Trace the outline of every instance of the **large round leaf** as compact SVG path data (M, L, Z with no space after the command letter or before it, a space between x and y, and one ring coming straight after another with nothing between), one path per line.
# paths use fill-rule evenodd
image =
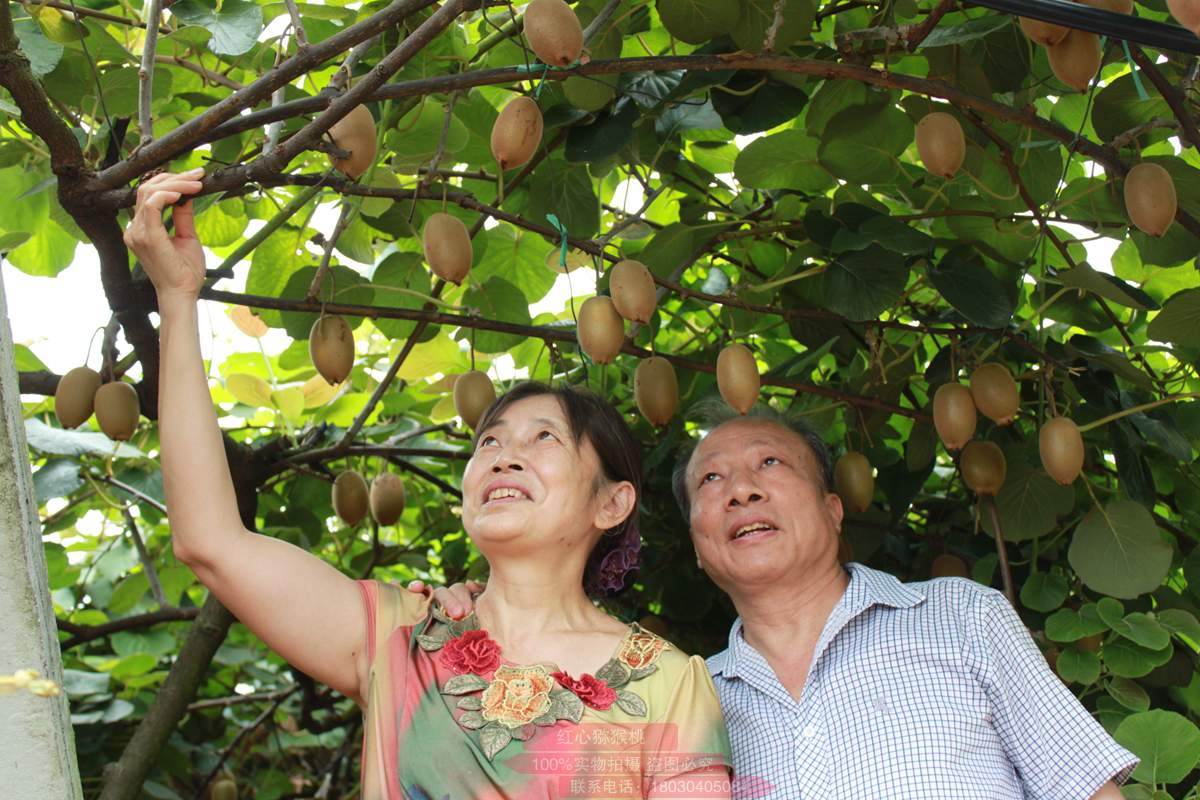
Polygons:
M740 6L738 0L658 0L656 6L662 23L671 34L682 41L692 44L700 44L718 36L728 33L738 21Z
M1183 780L1200 760L1200 731L1194 723L1177 713L1160 709L1129 715L1113 733L1116 741L1140 757L1142 761L1131 776L1136 780L1152 783L1176 783Z
M1200 343L1200 289L1190 289L1181 292L1172 297L1150 323L1147 331L1150 337L1159 341L1195 344Z
M788 130L756 140L741 150L735 161L734 172L739 181L745 186L761 189L795 189L805 192L818 192L832 185L835 179L817 160L818 141L809 137L799 130Z
M900 110L890 106L857 106L845 109L834 116L822 134L818 155L821 164L837 177L852 183L865 184L892 182L897 176L900 168L898 157L913 141L915 133L913 121Z
M1060 485L1042 470L1022 461L1011 460L1004 484L996 497L996 502L1004 538L1013 542L1025 541L1051 532L1057 523L1058 518L1068 513L1074 505L1074 493L1071 488ZM983 515L983 524L988 534L994 534L994 527L990 515Z
M1071 565L1088 587L1098 592L1122 598L1133 598L1157 588L1165 577L1171 564L1172 549L1162 538L1150 513L1140 504L1127 500L1116 500L1106 506L1093 508L1075 530L1068 555Z

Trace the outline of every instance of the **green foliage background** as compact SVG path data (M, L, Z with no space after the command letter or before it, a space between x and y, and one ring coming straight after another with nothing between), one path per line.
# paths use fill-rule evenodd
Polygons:
M590 59L629 62L606 73L528 72L449 93L423 92L368 103L379 124L380 159L361 183L392 195L363 199L350 182L332 177L320 198L348 211L321 295L327 301L415 311L437 294L437 311L461 315L453 325L351 315L360 357L335 399L319 392L306 344L313 311L256 307L264 322L295 338L281 353L267 353L246 337L241 351L212 366L214 395L232 441L259 448L293 436L257 495L256 528L302 546L353 576L448 583L485 574L454 513L466 436L455 423L449 377L506 355L532 378L589 384L624 410L646 448L643 566L637 585L611 605L623 618L657 617L680 645L708 655L721 647L734 610L697 568L667 480L674 449L692 428L686 409L716 391L712 366L723 343L740 340L755 350L771 404L803 413L837 451L862 450L878 471L874 504L845 527L855 559L917 581L944 552L964 558L975 581L1000 586L993 532L928 421L933 390L994 359L1018 375L1023 401L1016 424L1000 429L982 418L976 435L1004 448L1009 475L997 503L1024 618L1064 679L1116 738L1144 758L1127 797L1196 796L1200 753L1200 474L1195 454L1200 441L1200 275L1197 271L1200 159L1183 126L1195 111L1195 59L1148 51L1180 102L1169 105L1116 41L1088 94L1066 90L1012 18L980 8L948 11L922 40L913 34L934 8L914 0L786 1L772 56L741 55L738 69L687 68L689 58L760 50L775 12L768 0L622 0L591 41ZM81 768L88 796L98 796L103 766L121 756L191 630L186 618L89 638L90 627L161 610L199 608L208 593L171 554L153 421L118 449L100 433L59 429L50 397L24 404ZM237 624L209 666L192 708L157 755L141 797L192 798L221 763L239 777L246 798L310 797L327 775L338 797L355 796L360 727L353 704L298 675ZM74 134L90 170L129 158L137 141L138 65L145 32L121 22L12 3L13 30L54 110ZM259 34L288 10L283 2L181 0L170 7L157 47L152 110L156 137L199 115L297 50L294 36ZM303 189L284 176L197 200L201 239L246 281L246 294L302 302L331 231L314 228L310 201L249 252L238 252L255 220L270 220ZM87 238L39 139L7 90L0 99L0 185L13 201L0 218L0 247L20 270L54 279ZM607 367L589 363L571 342L578 297L551 312L530 311L551 289L559 246L545 215L554 213L574 240L569 262L601 273L614 257L638 257L667 285L653 322L632 331L631 349ZM388 80L392 84L531 63L521 39L501 35L510 7L465 12ZM394 529L345 528L332 513L328 482L342 468L404 473L409 507ZM441 284L424 267L418 231L442 199L471 227L499 208L507 215L474 236L475 264L463 288ZM545 146L527 170L510 170L502 202L487 139L499 108L518 91L535 95L546 119ZM1123 169L1142 160L1160 163L1174 176L1182 216L1161 240L1130 229L1121 195ZM683 407L670 426L656 432L636 412L631 385L637 352L675 357ZM931 109L954 113L967 133L967 162L952 181L925 172L913 144L915 123ZM1041 470L1036 430L1055 411L1088 425L1085 474L1061 488ZM262 126L207 142L161 165L176 171L253 162L267 138ZM299 4L307 41L315 46L386 5ZM284 89L285 102L321 96L342 60L335 57ZM18 348L23 387L50 386L36 353ZM78 0L77 5L129 19L145 14L136 1ZM324 175L327 156L309 150L287 164L284 175ZM378 404L368 403L388 367L411 336L416 342ZM393 27L360 60L355 75L364 75L401 37ZM651 202L631 218L616 191L632 178ZM1111 262L1087 264L1083 240L1099 236L1116 246ZM142 377L141 353L124 349L109 361L133 381ZM106 518L101 536L78 535L73 526L90 511ZM335 447L363 409L370 409L350 450ZM1139 17L1167 20L1163 0L1137 3ZM124 278L146 303L146 281L135 266ZM606 4L588 0L575 7L586 25ZM971 97L1008 108L1006 117L981 112ZM285 120L285 140L315 114ZM226 704L238 686L264 696ZM425 177L418 201L403 199Z

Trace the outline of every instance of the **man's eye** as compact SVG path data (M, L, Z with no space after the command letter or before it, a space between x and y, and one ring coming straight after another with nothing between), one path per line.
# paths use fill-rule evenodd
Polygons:
M701 480L701 483L705 483L710 482L710 478L715 478L720 476L716 472L709 472L704 475Z

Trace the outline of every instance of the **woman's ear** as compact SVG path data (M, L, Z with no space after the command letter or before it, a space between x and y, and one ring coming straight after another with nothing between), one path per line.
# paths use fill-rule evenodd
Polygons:
M636 490L631 482L627 481L608 483L601 491L602 501L597 511L594 522L596 528L606 531L616 527L626 520L636 509Z

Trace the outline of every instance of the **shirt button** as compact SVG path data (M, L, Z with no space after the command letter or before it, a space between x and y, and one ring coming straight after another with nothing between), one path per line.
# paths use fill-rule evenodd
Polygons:
M805 739L815 737L817 730L814 726L810 725L803 728L802 734Z

